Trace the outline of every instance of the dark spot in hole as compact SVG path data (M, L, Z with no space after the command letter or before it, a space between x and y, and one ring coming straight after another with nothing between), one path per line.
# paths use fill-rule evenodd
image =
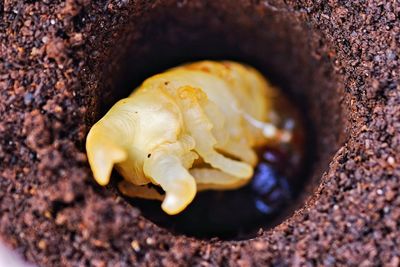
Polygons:
M65 40L69 38L69 37L65 31L61 29L58 29L56 33L55 34L56 36L61 38Z
M149 154L148 153L147 158L150 158L151 156L151 154Z
M57 214L66 208L75 206L80 204L84 201L84 197L83 195L79 195L75 197L73 201L69 202L66 202L62 200L56 200L52 202L51 207L51 213L53 218L56 218Z
M87 14L83 7L82 9L77 15L73 17L73 24L76 31L79 32L85 27L86 16Z
M24 2L28 4L33 4L39 1L37 0L25 0ZM0 4L0 8L1 6L3 4Z
M51 213L53 217L54 219L60 211L61 212L64 209L73 205L71 203L67 203L63 201L59 200L57 200L52 202L51 211Z

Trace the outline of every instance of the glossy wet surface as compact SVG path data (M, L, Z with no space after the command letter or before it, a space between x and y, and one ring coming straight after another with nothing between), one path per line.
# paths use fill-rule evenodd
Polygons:
M272 143L258 150L259 160L254 176L249 184L239 189L227 191L209 191L199 192L192 203L180 214L173 216L165 214L161 209L159 201L148 200L133 198L126 198L131 204L139 208L144 216L158 225L178 234L183 234L200 238L207 238L218 237L224 239L242 239L254 237L260 228L267 229L279 223L292 212L298 197L302 190L306 180L309 168L308 160L310 151L306 148L305 129L298 111L283 98L279 97L275 102L275 108L279 115L271 114L271 120L281 128L292 130L293 137L290 143Z

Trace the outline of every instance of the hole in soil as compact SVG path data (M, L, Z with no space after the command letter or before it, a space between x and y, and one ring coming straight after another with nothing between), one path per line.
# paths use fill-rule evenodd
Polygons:
M140 208L143 216L174 233L202 238L219 237L223 239L241 239L254 237L260 228L267 229L278 224L304 203L304 199L309 196L319 181L340 141L343 133L341 119L341 98L337 91L338 84L332 73L327 57L315 54L316 47L323 45L323 40L311 34L310 29L300 23L296 13L254 7L238 8L238 4L216 3L205 6L175 5L171 3L157 6L138 17L132 16L119 26L112 40L106 32L100 32L98 43L107 44L97 48L100 52L87 82L94 92L92 117L88 118L91 123L98 119L119 99L126 96L145 79L168 68L187 62L204 59L228 59L246 63L257 68L274 84L282 90L300 111L299 120L304 122L304 136L300 130L298 146L290 149L282 147L272 149L268 148L260 152L260 162L252 183L240 190L228 191L210 191L199 193L192 204L180 215L172 217L164 214L160 207L160 202L135 199L125 199L133 205ZM121 178L115 173L114 182Z

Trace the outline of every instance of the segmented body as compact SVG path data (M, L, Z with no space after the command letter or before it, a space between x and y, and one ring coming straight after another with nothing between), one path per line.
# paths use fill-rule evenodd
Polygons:
M88 135L86 144L89 162L98 183L104 185L108 183L113 165L125 179L119 186L122 192L130 196L152 198L163 200L162 207L166 213L175 214L183 210L193 199L197 191L203 189L232 189L245 184L252 176L257 157L254 148L265 144L270 139L278 139L285 136L268 122L268 113L272 111L271 101L276 97L276 92L256 70L242 64L231 62L221 62L203 61L177 67L148 79L128 97L117 102L102 119L93 126ZM165 192L165 198L152 188L143 185L149 184L160 185Z

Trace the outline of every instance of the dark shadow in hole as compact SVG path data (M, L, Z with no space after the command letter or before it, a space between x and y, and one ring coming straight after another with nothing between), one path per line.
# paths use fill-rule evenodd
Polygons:
M235 8L229 8L213 10L213 16L217 20L207 19L211 10L202 13L197 10L168 8L164 7L158 11L152 11L152 16L138 20L134 19L123 28L114 46L105 51L106 57L98 72L97 111L97 120L119 99L125 97L146 78L172 67L188 62L205 59L228 59L246 63L259 69L272 83L281 88L291 101L300 109L305 129L304 158L298 168L291 165L277 166L267 165L273 169L274 177L281 177L282 184L285 178L289 185L289 194L285 193L284 186L277 182L281 200L269 214L260 217L247 207L254 206L254 191L249 187L230 192L205 192L200 194L189 208L193 210L173 219L164 216L160 209L160 203L133 199L127 199L132 205L140 208L144 216L161 226L169 229L173 232L204 238L216 236L226 239L238 239L252 237L259 227L267 229L279 223L303 203L305 197L315 188L340 142L341 133L344 126L341 122L341 98L337 91L337 81L333 76L329 60L322 56L317 60L311 56L310 47L313 43L319 43L318 39L312 40L310 30L304 25L299 25L295 17L288 13L270 12L261 17L256 14L242 12L235 18ZM201 229L197 226L203 223L206 215L214 226ZM207 206L215 204L219 205L208 211ZM239 211L243 213L240 220L236 216ZM114 184L120 177L114 174ZM247 193L247 200L242 200ZM294 173L288 174L288 169ZM271 182L266 178L266 184ZM243 202L250 203L243 206Z

